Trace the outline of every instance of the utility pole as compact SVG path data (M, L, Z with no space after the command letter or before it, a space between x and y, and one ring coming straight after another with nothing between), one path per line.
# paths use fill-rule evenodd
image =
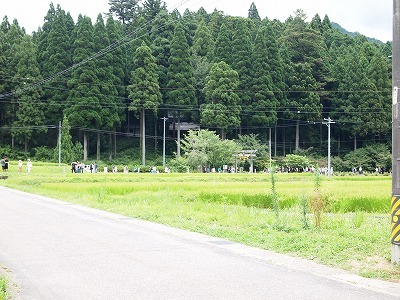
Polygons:
M270 172L272 172L272 148L271 150L272 146L272 142L271 139L272 137L271 128L269 128L269 156Z
M60 167L61 163L61 121L59 121L59 127L58 125L59 130L58 137L59 135L58 150L58 163Z
M398 89L400 86L400 0L393 0L393 32L392 55L392 133L392 189L391 212L391 229L392 257L391 259L392 263L400 263L400 184L399 180L400 162L400 125L399 116L398 93Z
M324 120L323 124L327 125L328 129L328 168L327 173L329 178L331 175L331 139L331 127L330 125L335 123L329 116L328 119L324 118Z
M166 134L166 120L168 120L168 118L166 117L164 117L160 119L164 121L163 123L164 127L163 128L163 167L165 167L166 166L165 155Z

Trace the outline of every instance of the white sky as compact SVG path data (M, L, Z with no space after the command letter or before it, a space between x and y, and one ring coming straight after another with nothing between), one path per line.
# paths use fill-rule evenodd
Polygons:
M177 7L182 13L187 7L192 11L197 11L201 6L209 13L216 8L228 15L246 17L251 3L255 3L261 18L278 19L284 22L297 9L303 9L308 16L310 21L317 12L322 19L326 13L331 21L338 23L348 31L357 31L367 36L379 39L385 42L392 39L393 0L387 0L166 0L167 6L170 11ZM14 18L30 33L43 25L43 20L49 8L51 0L0 0L0 19L7 15L10 21ZM107 12L109 7L108 0L53 0L54 5L60 4L63 10L70 12L75 21L79 13L90 16L94 22L98 14Z

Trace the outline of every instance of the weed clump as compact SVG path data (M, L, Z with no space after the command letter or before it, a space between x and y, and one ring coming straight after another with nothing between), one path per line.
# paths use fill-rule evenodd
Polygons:
M314 182L314 192L310 200L309 206L314 216L315 226L318 228L320 228L323 212L325 205L325 201L322 195L321 190L321 175L319 171L319 167L317 167L315 171Z

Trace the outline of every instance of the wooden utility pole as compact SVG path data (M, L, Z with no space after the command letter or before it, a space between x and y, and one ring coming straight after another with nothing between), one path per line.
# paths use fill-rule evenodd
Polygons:
M398 89L400 86L400 0L393 0L393 33L392 56L392 134L392 190L391 213L391 237L390 235L392 246L392 263L400 263L400 183L399 179L400 173L400 125L399 114L398 93Z

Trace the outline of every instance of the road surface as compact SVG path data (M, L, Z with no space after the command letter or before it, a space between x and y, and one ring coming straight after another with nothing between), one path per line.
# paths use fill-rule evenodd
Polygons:
M18 299L218 299L350 299L391 299L400 298L400 284L364 279L346 272L321 266L311 262L282 255L203 235L84 207L69 203L0 187L0 263L7 272L10 279L18 285Z

